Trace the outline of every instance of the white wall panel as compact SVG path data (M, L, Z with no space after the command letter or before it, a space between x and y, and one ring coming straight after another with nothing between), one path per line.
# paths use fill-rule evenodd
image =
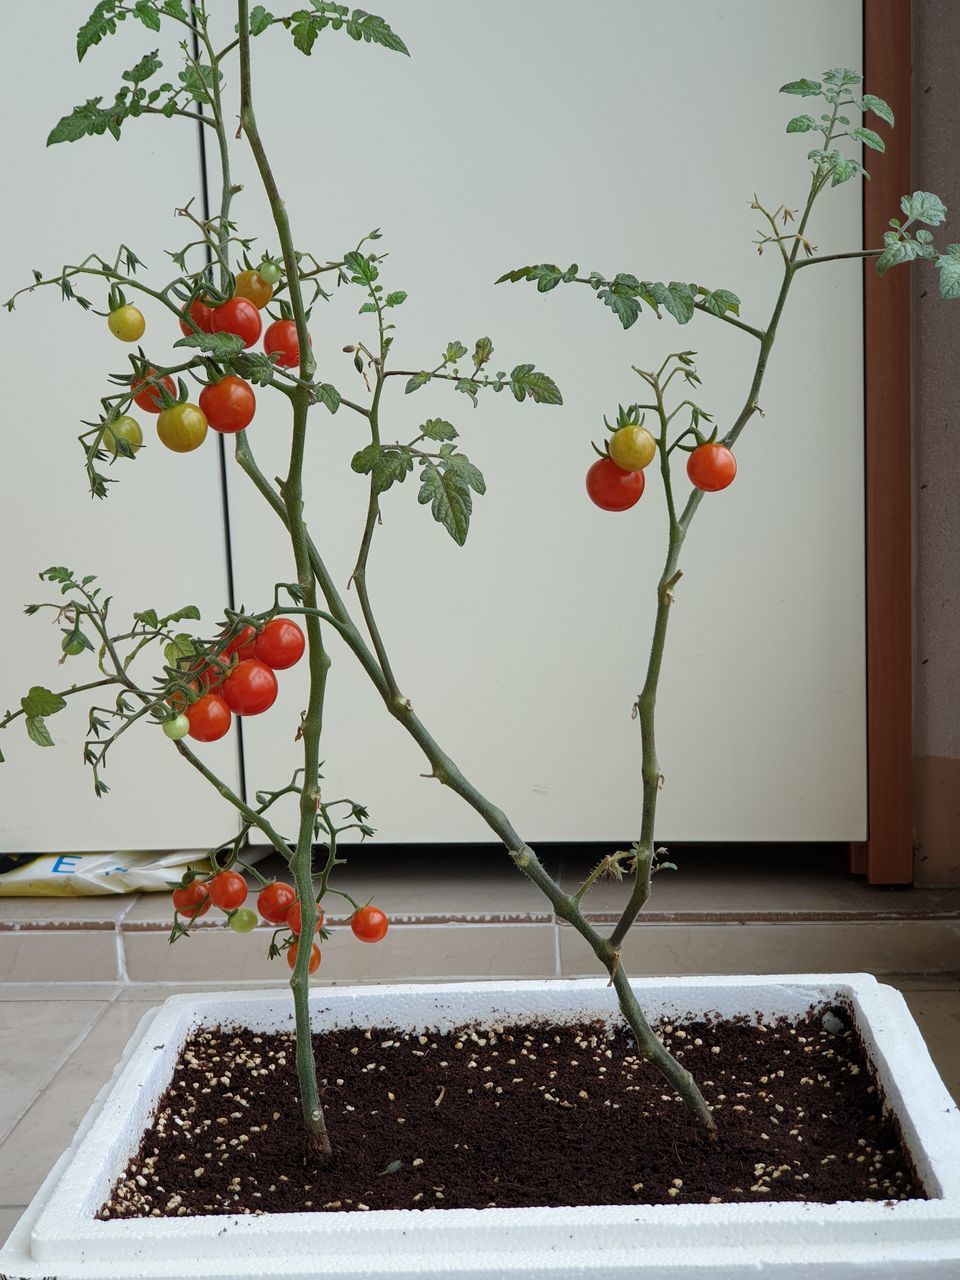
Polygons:
M590 439L602 436L601 415L643 393L630 364L655 368L670 349L698 349L703 403L725 427L744 399L756 351L754 340L702 315L685 328L646 315L627 333L581 288L560 288L543 299L529 285L492 287L505 268L541 260L733 288L749 321L765 324L780 280L776 252L756 256L752 192L769 204L801 205L807 186L806 140L783 134L797 101L776 95L781 82L834 65L860 66L861 6L816 0L799 23L763 0L606 0L588 9L552 0L470 5L429 0L382 0L381 9L410 45L411 61L324 33L311 60L297 57L280 31L254 43L258 114L302 250L337 257L373 225L385 228L385 284L410 291L397 319L396 366L427 367L449 338L493 337L496 368L529 359L558 378L566 404L554 409L485 396L479 409L441 385L405 399L400 379L391 384L384 437L406 439L425 416L451 417L489 482L463 551L417 505L414 479L386 496L369 578L401 684L438 739L531 840L623 839L639 828L639 730L629 711L640 686L665 538L662 488L652 474L642 503L624 516L597 512L582 493ZM856 263L799 275L755 419L741 441L736 486L704 501L684 554L660 703L661 835L674 840L839 840L863 838L865 817L861 287ZM350 654L335 645L323 753L331 788L366 801L383 838L400 841L486 839L485 827L455 796L420 778L421 756L381 708ZM348 467L364 436L360 418L316 416L308 456L309 518L341 584L348 580L362 523L365 485ZM230 491L239 595L263 608L273 579L292 574L290 552L241 473L231 468ZM302 671L283 680L282 715L265 716L246 736L248 771L258 785L277 783L296 762L290 727L305 698ZM341 347L370 330L353 289L316 310L311 327L322 373L346 394L363 392ZM823 252L860 244L860 194L854 183L825 195L810 231ZM266 396L251 439L269 476L283 471L290 426ZM276 247L248 158L236 213Z
M108 373L126 367L127 349L108 333L105 320L60 303L53 289L21 299L13 315L2 314L4 376L3 463L0 473L0 580L4 613L0 650L0 707L15 706L32 683L57 689L96 678L95 660L88 654L59 666L59 632L44 613L28 619L20 610L26 602L56 597L56 588L37 581L37 572L54 563L97 574L114 597L117 618L149 606L168 609L196 602L212 624L226 601L226 560L216 443L212 434L199 452L184 456L170 454L154 438L155 417L141 414L146 445L136 462L116 465L119 480L104 503L89 498L77 437L83 419L95 418ZM5 299L37 266L46 272L95 250L107 256L124 240L166 281L165 248L176 248L188 237L173 210L198 192L200 172L196 133L186 121L134 120L119 145L107 136L44 150L45 137L60 115L95 94L113 95L125 70L153 43L170 64L177 59L174 34L152 35L132 23L77 65L72 36L91 8L89 0L70 0L50 23L51 6L28 5L6 11L0 82L5 130L4 234L0 243L0 291ZM42 751L27 739L20 721L0 737L7 763L0 767L0 850L15 851L192 847L219 840L236 829L230 810L179 758L157 728L136 727L116 746L104 775L112 792L98 801L81 756L87 701L82 696L76 706L48 720L57 747ZM159 305L145 305L147 350L166 361L178 331ZM235 734L202 750L231 783L239 776ZM84 289L99 307L105 306L105 289Z

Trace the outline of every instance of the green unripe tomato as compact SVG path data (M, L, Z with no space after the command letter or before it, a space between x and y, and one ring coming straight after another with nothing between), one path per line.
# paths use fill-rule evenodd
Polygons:
M108 317L108 327L113 335L124 342L135 342L141 338L145 330L145 319L139 309L131 305L123 305L110 313Z
M70 634L63 636L61 644L63 653L68 656L76 656L83 652L85 647L84 643L78 638Z
M646 428L637 425L620 427L614 434L609 444L609 455L618 466L627 471L639 471L647 467L656 455L657 447L655 439Z
M256 270L263 281L272 285L276 284L281 278L281 268L276 262L270 259L265 259Z
M228 920L229 927L237 933L248 933L257 926L257 914L251 909L244 907L238 909L231 914Z
M123 441L131 453L136 453L143 443L143 435L140 425L132 416L122 415L104 430L102 441L103 446L108 449L116 456L119 451L118 440Z
M190 723L186 715L182 714L178 714L177 716L164 722L163 725L163 731L168 738L174 741L178 741L183 738L188 734L190 727Z

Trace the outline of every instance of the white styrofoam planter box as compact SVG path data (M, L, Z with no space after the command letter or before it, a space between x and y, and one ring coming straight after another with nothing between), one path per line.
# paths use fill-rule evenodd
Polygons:
M199 1025L240 1025L259 1030L291 1030L293 1005L286 990L176 996L145 1017L114 1074L0 1253L0 1276L70 1280L180 1280L186 1277L307 1280L369 1277L374 1280L490 1280L494 1277L542 1277L551 1280L601 1280L639 1276L725 1280L751 1275L824 1280L960 1276L960 1115L940 1079L902 996L867 974L636 979L637 994L651 1018L706 1014L793 1015L823 1002L848 1001L930 1199L893 1203L680 1205L286 1214L99 1221L94 1216L138 1143L186 1036ZM614 994L603 979L320 988L311 992L314 1030L345 1025L451 1028L472 1021L499 1021L544 1016L563 1022L618 1016Z

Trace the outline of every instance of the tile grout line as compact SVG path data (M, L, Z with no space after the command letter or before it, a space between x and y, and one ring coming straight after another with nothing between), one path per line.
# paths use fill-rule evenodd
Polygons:
M89 1035L106 1015L120 996L121 991L118 987L104 1003L102 1008L94 1014L60 1056L49 1073L43 1080L36 1093L8 1125L0 1131L0 1145L2 1145L39 1100L60 1071L86 1040ZM72 985L64 982L65 986Z

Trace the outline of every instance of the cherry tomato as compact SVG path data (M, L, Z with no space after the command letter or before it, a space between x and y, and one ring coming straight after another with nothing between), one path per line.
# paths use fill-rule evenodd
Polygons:
M228 376L203 388L199 398L199 405L206 417L209 426L220 433L231 434L246 428L253 419L256 407L256 398L250 385L242 379L233 375Z
M195 879L186 887L175 890L172 895L173 905L178 912L190 919L194 919L206 913L212 904L204 882Z
M236 714L243 716L260 714L273 705L278 693L278 683L271 668L257 659L247 659L239 662L222 683L221 689L222 695L228 705Z
M147 387L142 391L134 395L134 401L142 410L153 413L160 413L164 407L158 385L154 384ZM131 385L134 391L157 373L156 369L150 368L145 371L142 377L135 379ZM176 394L176 387L172 379L168 376L164 376L160 384L170 397L175 398Z
M185 707L184 714L190 723L190 736L196 740L206 742L218 740L226 734L230 727L232 717L229 706L224 699L217 694L209 693L203 695L195 702Z
M108 328L115 337L124 342L134 342L139 340L145 331L145 320L141 310L131 305L124 305L111 312L108 317Z
M656 442L652 434L644 427L637 425L630 425L619 428L613 435L608 446L610 458L622 469L628 471L638 471L644 469L655 457L657 450Z
M68 656L77 656L83 652L86 646L80 638L70 633L63 636L61 643L62 652Z
M224 648L224 657L227 658L235 653L240 660L252 659L257 656L255 650L256 629L250 625L245 625L235 638Z
M289 909L286 918L286 924L294 934L299 935L302 929L301 906L298 898ZM324 919L324 911L320 909L318 903L318 915L316 927L318 928L322 926Z
M275 261L266 257L261 263L258 269L258 273L265 282L271 285L275 285L280 279L282 274L280 265Z
M737 468L736 460L732 452L724 445L717 443L708 443L698 447L690 454L687 465L687 474L694 487L707 492L719 491L730 485L736 476Z
M179 713L173 718L164 722L162 727L165 735L170 739L174 741L182 740L190 731L190 722L185 714Z
M643 493L645 482L643 470L627 471L618 466L610 457L595 461L587 472L586 486L589 497L600 508L607 511L624 511L635 505Z
M131 453L135 453L142 445L143 441L142 429L137 421L129 415L121 415L110 424L104 431L102 438L103 447L109 449L116 457L120 452L118 441L123 441Z
M213 308L198 298L190 304L189 315L195 324L196 330L184 317L179 323L184 336L189 336L195 333L198 328L203 334L212 332L212 327Z
M207 883L207 888L210 898L214 905L226 912L240 907L246 899L248 890L244 877L238 872L231 870L224 870L213 876Z
M266 354L282 367L292 367L300 364L300 354L296 326L294 320L282 319L272 323L265 332L263 346ZM309 343L312 347L312 338Z
M251 931L257 926L257 915L253 910L244 907L233 912L229 917L227 923L232 930L239 933L246 933Z
M321 960L321 953L319 947L314 943L311 947L310 955L308 963L308 973L313 974L319 967ZM299 947L299 943L293 943L287 952L287 958L290 968L294 969L297 959Z
M168 448L179 453L192 451L201 445L207 434L207 420L203 412L198 406L188 403L182 403L161 411L157 423L157 433L162 443Z
M261 917L269 923L280 925L286 923L287 914L292 904L296 899L296 894L292 886L284 882L275 881L260 890L257 900L257 908Z
M235 283L235 296L246 299L252 303L259 310L266 306L271 299L273 292L273 283L268 281L256 270L249 270L238 273Z
M351 920L351 928L356 937L362 941L372 943L380 941L387 934L389 923L386 915L380 908L370 905L358 908Z
M260 314L256 307L244 297L234 297L212 311L212 332L222 332L235 334L241 338L245 348L252 346L260 337L262 326Z
M287 618L277 617L268 621L255 639L253 647L257 658L275 670L288 669L297 663L305 651L305 639L303 631L296 623Z

